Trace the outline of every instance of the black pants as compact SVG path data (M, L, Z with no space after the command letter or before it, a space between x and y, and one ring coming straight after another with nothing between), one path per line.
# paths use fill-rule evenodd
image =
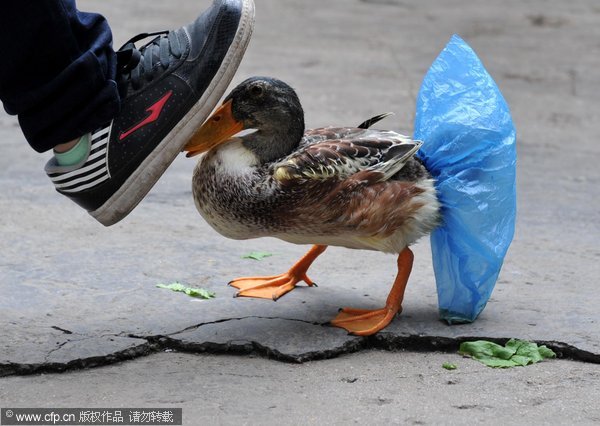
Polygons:
M116 57L112 45L112 33L105 18L97 14L81 12L76 9L75 0L6 0L0 11L0 97L7 112L18 116L21 127L27 140L36 151L43 152L95 129L113 118L119 110L120 100L115 80L116 72Z

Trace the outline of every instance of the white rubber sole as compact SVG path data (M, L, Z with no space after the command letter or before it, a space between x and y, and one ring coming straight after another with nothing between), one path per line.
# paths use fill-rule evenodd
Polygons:
M243 0L242 12L238 29L221 65L202 97L198 101L124 183L102 206L95 210L89 212L93 217L105 226L113 225L128 215L141 201L147 194L188 142L196 130L207 118L223 95L233 78L242 59L252 34L254 22L254 0Z

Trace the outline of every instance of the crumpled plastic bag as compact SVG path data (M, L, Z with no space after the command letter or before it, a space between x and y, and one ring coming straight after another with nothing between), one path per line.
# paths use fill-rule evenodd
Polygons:
M437 288L440 317L450 324L474 321L484 308L493 290L506 253L513 237L516 213L515 171L516 167L516 134L509 109L497 86L472 49L459 36L454 35L435 61L424 78L417 100L414 138L425 142L417 154L436 180L436 187L442 206L443 223L431 235L432 256Z

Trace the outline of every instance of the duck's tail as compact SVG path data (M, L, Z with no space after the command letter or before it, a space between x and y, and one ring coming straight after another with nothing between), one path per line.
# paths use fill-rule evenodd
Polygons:
M363 129L367 129L371 127L374 124L380 121L385 118L394 114L393 112L387 112L375 116L368 119L363 122L359 125L356 127Z

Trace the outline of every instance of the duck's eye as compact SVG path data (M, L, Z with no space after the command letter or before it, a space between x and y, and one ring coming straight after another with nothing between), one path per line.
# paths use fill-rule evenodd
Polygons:
M264 91L262 86L257 85L250 87L250 92L252 96L257 97L258 97L262 96Z

